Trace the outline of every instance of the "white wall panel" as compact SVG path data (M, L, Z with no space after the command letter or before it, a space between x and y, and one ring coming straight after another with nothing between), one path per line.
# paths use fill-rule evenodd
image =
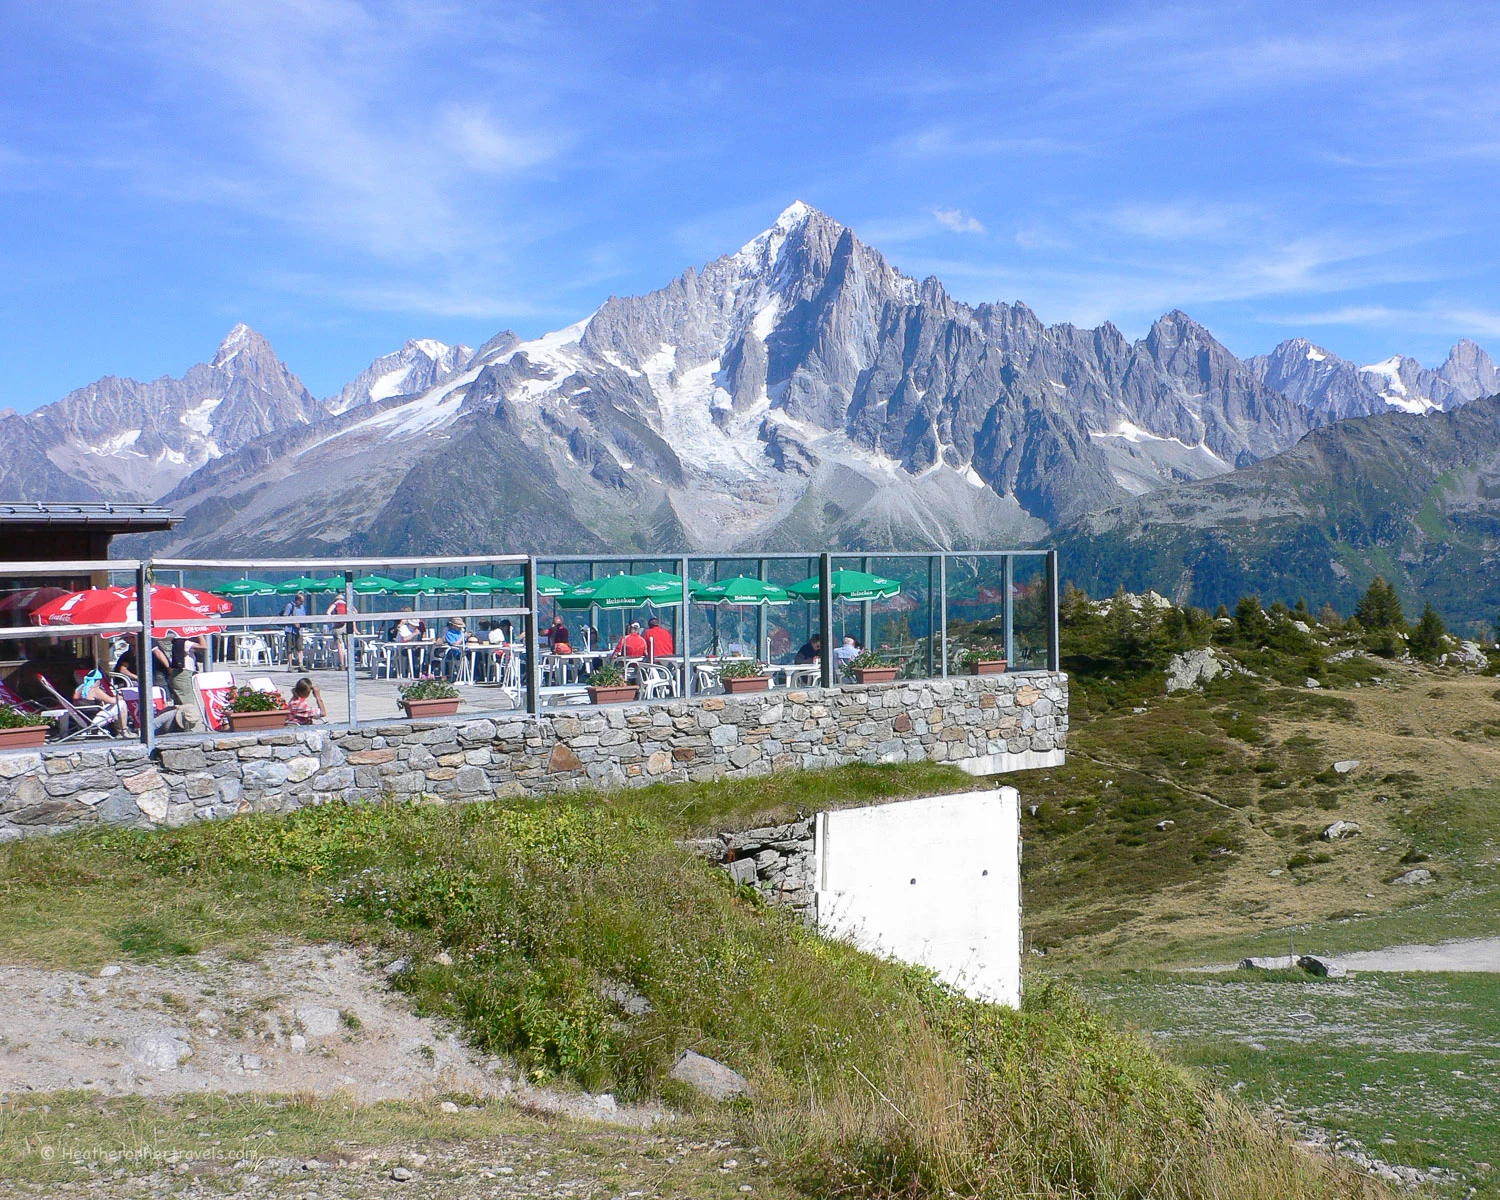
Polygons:
M945 981L976 997L1015 1006L1020 1001L1020 863L1019 802L1017 789L1006 787L991 791L963 793L819 814L816 831L818 925L827 935L848 937L863 949L930 967Z

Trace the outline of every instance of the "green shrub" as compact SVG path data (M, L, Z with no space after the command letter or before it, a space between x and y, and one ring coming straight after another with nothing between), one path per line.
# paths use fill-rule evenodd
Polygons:
M615 663L607 663L595 669L588 678L588 685L596 687L619 687L626 686L628 682L623 667Z
M245 687L236 687L230 690L228 706L230 712L241 713L270 712L286 707L285 702L278 691L261 691Z
M48 719L39 715L21 710L9 705L0 704L0 729L21 728L49 724Z
M724 664L719 672L720 677L726 679L749 678L764 675L765 666L759 662L748 660L736 660Z
M459 698L460 694L454 686L444 679L433 677L424 677L402 687L399 691L400 698L405 701L439 700Z

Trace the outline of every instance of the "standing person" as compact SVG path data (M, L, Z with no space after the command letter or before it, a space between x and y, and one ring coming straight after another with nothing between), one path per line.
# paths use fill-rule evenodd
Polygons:
M331 626L335 642L340 671L346 669L347 659L348 626L335 622ZM344 617L351 612L344 596L340 593L326 609L325 615L332 617Z
M657 659L675 654L674 642L671 632L662 626L659 618L651 617L643 636L650 656Z
M176 723L178 728L184 730L195 730L201 722L201 710L187 655L188 647L187 640L168 630L164 650L159 643L154 653L158 661L165 660L167 685L177 707ZM153 703L144 697L142 701L143 711Z
M545 631L544 638L548 643L550 651L555 654L571 654L570 633L560 614L555 615L551 626Z
M303 626L296 624L286 624L283 630L286 642L287 666L305 670L306 666L302 643ZM292 617L306 617L308 613L306 594L299 590L292 600L287 603L281 614L283 618Z
M320 690L310 677L304 676L295 684L287 706L288 710L288 723L298 725L311 725L316 720L327 719L327 711Z

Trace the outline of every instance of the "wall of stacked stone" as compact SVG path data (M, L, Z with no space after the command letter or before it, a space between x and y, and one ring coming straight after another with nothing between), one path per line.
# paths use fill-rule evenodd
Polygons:
M790 823L756 828L687 841L686 847L723 867L734 879L758 889L768 902L790 908L809 924L816 923L815 837L813 817Z
M249 734L174 738L159 745L153 757L136 743L85 742L32 751L0 752L0 841L92 825L171 826L247 812L282 812L329 801L421 796L457 801L586 787L610 788L659 782L762 775L789 768L813 769L853 762L954 762L983 773L1060 762L1067 735L1067 679L1063 674L1028 673L646 702L556 712L537 718L505 716L328 728L307 727Z

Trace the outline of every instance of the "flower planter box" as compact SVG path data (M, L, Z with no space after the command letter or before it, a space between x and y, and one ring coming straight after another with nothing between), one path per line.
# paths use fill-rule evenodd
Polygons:
M596 704L617 703L636 699L638 689L636 685L619 685L617 686L589 686L588 691L591 703Z
M762 675L754 676L720 677L726 693L731 694L762 692L768 690L770 682L770 677Z
M898 668L894 666L886 666L884 667L852 668L852 672L858 682L862 684L893 682L896 678Z
M1004 658L996 660L982 660L968 666L967 670L970 675L983 675L1000 674L1006 671L1008 663Z
M458 711L461 701L458 697L448 698L401 700L400 702L409 719L419 719L454 715Z
M285 727L288 722L289 710L284 708L263 711L243 712L229 712L228 717L232 731L237 732L252 731Z
M43 745L50 728L48 724L40 724L0 729L0 750L30 748Z

